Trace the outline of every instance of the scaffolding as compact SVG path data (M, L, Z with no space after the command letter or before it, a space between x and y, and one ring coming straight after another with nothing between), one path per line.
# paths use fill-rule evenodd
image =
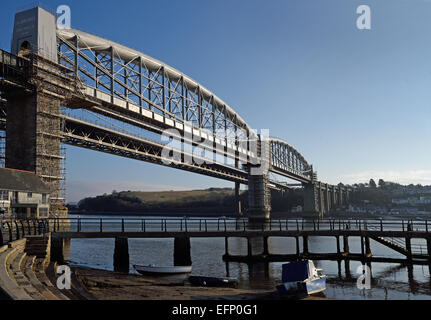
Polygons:
M0 167L3 168L5 167L5 163L6 147L6 132L0 129Z
M61 132L62 120L60 116L60 104L57 99L40 91L37 96L37 127L36 132L37 136L36 155L36 172L49 187L52 191L50 198L51 200L52 212L55 212L56 208L64 207L65 203L65 149L61 147L62 132Z

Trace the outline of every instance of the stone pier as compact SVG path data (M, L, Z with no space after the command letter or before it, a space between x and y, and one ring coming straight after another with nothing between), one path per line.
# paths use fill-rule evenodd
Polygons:
M191 251L190 238L188 237L177 237L174 241L174 265L177 266L192 266Z
M129 266L130 264L129 259L128 242L128 238L122 237L118 237L116 238L115 239L114 260L114 271L119 272L125 273L129 273Z

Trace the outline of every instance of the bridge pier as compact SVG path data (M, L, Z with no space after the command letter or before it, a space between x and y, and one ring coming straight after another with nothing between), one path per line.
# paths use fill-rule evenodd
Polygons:
M305 254L309 254L309 247L308 236L303 236L303 253Z
M299 238L298 236L295 237L296 243L296 253L298 257L301 255L300 247L300 243Z
M427 246L428 260L431 267L431 238L428 238L426 239L427 243Z
M306 213L310 213L314 215L320 215L319 196L317 193L319 192L316 187L317 186L313 183L309 184L304 185L304 210Z
M247 255L249 258L253 256L252 244L251 243L251 238L247 238Z
M250 222L264 222L270 220L271 204L271 195L270 190L268 186L268 175L249 175L249 188L248 192L249 196L249 207L248 214Z
M9 94L7 97L7 121L6 144L6 167L21 170L35 172L48 186L51 192L50 198L52 207L51 211L58 205L63 205L61 193L61 182L63 179L61 171L61 149L60 144L61 134L61 124L59 116L60 112L60 101L56 98L40 93L35 93L31 95L26 95L21 93L14 95ZM60 212L54 212L54 214L60 214Z
M410 262L412 259L412 254L411 239L410 237L406 237L405 239L407 255L407 258Z
M372 255L371 247L370 243L370 239L369 237L365 237L365 252L367 257L371 257Z
M129 266L130 264L129 259L128 242L128 238L124 237L116 237L115 239L114 260L114 271L116 272L129 273Z
M269 248L269 237L263 237L263 255L266 256L270 255Z
M349 254L349 237L347 236L343 236L343 250L345 255Z
M190 238L188 237L176 237L174 241L174 266L192 266L191 251ZM226 244L227 242L227 237L226 239ZM228 252L228 247L227 250Z
M324 196L324 207L325 213L329 213L331 208L329 200L330 199L329 192L329 187L327 183L325 186L324 192L323 190Z
M242 205L240 196L241 192L240 185L241 187L241 184L237 182L235 184L235 210L239 217L243 215L242 210Z
M62 172L61 164L63 159L61 153L61 141L63 137L61 133L60 105L65 99L67 88L71 82L60 76L62 70L57 65L56 17L50 13L40 8L34 8L16 14L12 43L12 53L16 55L23 54L22 49L26 46L30 47L25 54L35 54L30 56L30 69L25 80L34 85L34 90L30 93L24 88L8 91L6 95L7 105L6 167L21 170L35 172L51 190L50 200L51 206L51 215L62 217L68 214L64 209L64 201L61 190L61 185L64 178ZM41 59L37 56L42 56L48 60ZM34 21L39 21L34 26Z

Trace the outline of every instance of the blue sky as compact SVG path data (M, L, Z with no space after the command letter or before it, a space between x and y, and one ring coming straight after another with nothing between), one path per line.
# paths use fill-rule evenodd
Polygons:
M270 129L270 134L281 138L293 145L313 164L321 180L330 183L350 183L382 178L403 183L431 184L430 149L431 89L431 1L427 0L269 0L223 0L203 1L199 0L115 1L48 1L44 4L54 8L61 4L70 5L72 12L72 27L105 37L148 54L173 66L201 83L233 107L254 129ZM67 160L68 201L76 201L87 194L94 195L115 190L171 190L204 188L212 186L233 186L228 182L135 161L68 147ZM9 49L15 10L29 1L2 1L0 15L0 48ZM356 27L356 8L363 4L371 6L372 15L372 29L359 31Z

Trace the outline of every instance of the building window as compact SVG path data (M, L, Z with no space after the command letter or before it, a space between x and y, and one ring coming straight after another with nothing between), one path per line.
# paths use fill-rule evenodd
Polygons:
M48 208L39 208L39 217L44 218L44 217L48 217Z
M46 194L42 194L42 203L45 204L47 203L47 195Z
M8 201L9 199L9 192L5 190L0 190L0 200L3 201Z
M33 197L33 193L32 192L28 192L27 194L27 198L31 199Z

